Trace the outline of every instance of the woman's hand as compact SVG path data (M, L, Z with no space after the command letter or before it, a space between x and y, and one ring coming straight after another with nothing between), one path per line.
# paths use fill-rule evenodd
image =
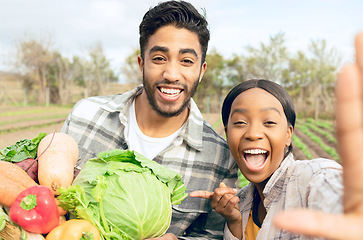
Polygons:
M349 239L363 239L363 159L361 150L363 149L363 32L358 34L355 41L356 55L356 63L347 65L343 67L339 75L336 90L336 111L337 133L340 155L343 162L344 196L344 214L339 215L327 214L310 210L295 210L279 214L275 217L274 222L276 227L289 231L311 236L321 237L338 240Z
M226 219L228 226L230 230L233 235L240 239L242 238L242 219L241 214L238 207L239 199L235 194L237 193L237 189L229 188L221 181L219 188L214 189L214 192L202 191L195 191L189 194L190 197L198 197L211 200L211 206L216 212L220 214Z

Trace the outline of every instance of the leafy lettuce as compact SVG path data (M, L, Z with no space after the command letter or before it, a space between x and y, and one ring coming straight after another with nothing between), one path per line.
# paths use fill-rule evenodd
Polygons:
M181 175L151 160L136 152L127 150L110 150L112 151L99 153L97 158L89 159L71 186L67 188L58 189L60 194L58 198L61 202L61 206L72 213L75 217L89 220L99 229L103 239L142 239L160 236L164 234L170 225L172 210L172 205L180 204L183 199L188 195L185 192L186 189L181 179Z
M17 142L13 145L9 146L2 150L0 150L0 160L12 162L19 162L29 158L33 158L34 159L37 153L37 149L40 142L47 134L45 133L39 133L35 138L31 139L24 139Z

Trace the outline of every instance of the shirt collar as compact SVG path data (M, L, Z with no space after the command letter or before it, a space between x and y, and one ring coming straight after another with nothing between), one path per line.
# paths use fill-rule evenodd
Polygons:
M286 173L288 168L294 160L293 155L291 152L282 162L280 166L273 174L267 183L263 191L264 196L266 197L265 202L266 203L265 208L269 205L270 200L274 199L276 195L280 194L280 191L277 189L282 189L285 182L286 177Z
M179 136L185 141L186 141L188 145L200 151L202 150L204 121L203 117L196 104L192 98L190 102L189 108L190 110L188 118L185 124L185 128L183 128Z

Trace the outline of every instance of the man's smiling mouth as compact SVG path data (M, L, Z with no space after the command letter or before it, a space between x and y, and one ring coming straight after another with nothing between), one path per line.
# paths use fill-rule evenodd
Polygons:
M180 94L182 91L182 89L175 88L171 88L159 87L159 91L164 94L169 95L171 96Z

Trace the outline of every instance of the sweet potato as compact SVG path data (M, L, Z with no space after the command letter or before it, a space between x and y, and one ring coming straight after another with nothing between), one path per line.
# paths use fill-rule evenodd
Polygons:
M12 163L4 161L0 161L0 204L5 206L10 207L13 202L14 202L16 197L24 190L29 187L37 185L37 183L32 179L30 177L24 170Z
M21 183L14 180L10 179L3 175L0 175L0 205L7 206L5 207L10 207L13 203L18 195L24 190L26 189Z
M7 178L16 182L19 183L25 188L27 188L36 185L36 183L23 169L16 165L12 163L5 161L0 161L0 175L7 177Z

